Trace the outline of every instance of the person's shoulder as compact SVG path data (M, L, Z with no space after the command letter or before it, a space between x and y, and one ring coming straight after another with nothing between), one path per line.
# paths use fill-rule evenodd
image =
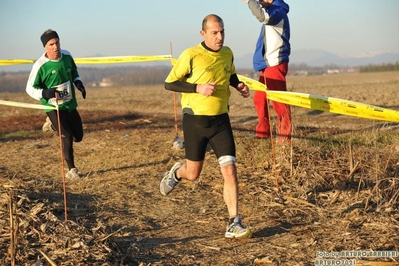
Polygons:
M45 53L43 54L42 55L42 56L35 61L33 65L34 66L38 68L39 68L47 62L50 60L45 57Z
M223 46L221 50L228 53L233 53L233 52L230 47L226 46Z
M200 49L202 49L202 45L201 44L197 44L197 45L192 46L185 49L186 52L190 52L197 51Z
M182 55L188 56L197 54L201 52L202 49L203 51L201 44L193 46L186 48L187 49L183 50Z

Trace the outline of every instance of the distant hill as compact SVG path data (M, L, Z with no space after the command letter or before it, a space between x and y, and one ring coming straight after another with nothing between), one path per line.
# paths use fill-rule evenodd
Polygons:
M344 58L332 53L323 50L317 49L302 49L298 50L293 50L290 57L290 64L305 64L312 67L321 67L327 65L334 65L342 67L349 67L364 66L372 64L378 65L391 63L394 64L399 61L399 53L382 53L377 55L360 57L350 57ZM252 68L252 52L241 57L235 58L235 63L237 68Z

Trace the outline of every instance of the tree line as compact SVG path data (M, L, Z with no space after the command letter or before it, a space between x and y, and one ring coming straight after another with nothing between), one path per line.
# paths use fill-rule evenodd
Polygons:
M378 65L373 65L371 64L367 66L364 66L360 67L360 72L363 73L370 72L374 72L393 71L399 71L399 61L394 64L391 63Z

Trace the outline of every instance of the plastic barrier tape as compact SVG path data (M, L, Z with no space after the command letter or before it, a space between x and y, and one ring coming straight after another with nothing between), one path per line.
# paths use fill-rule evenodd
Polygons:
M399 122L399 111L397 111L380 107L351 101L319 95L292 92L280 91L267 91L267 98L271 100L287 104L301 107L350 116L379 120Z
M107 57L96 57L82 58L78 58L74 59L75 63L78 64L105 64L120 63L141 62L156 61L171 60L173 56L169 55L157 55L153 56L129 56Z
M153 56L127 56L105 57L95 57L79 58L75 58L74 60L76 64L113 64L122 63L141 62L156 61L171 60L173 56L169 55L155 55ZM28 64L33 64L36 60L24 59L9 59L5 60L0 60L0 65L7 65Z
M5 65L9 65L26 64L32 64L36 61L35 60L23 59L8 59L4 60L0 60L0 66Z
M265 84L263 84L260 82L247 77L241 75L237 75L240 81L244 82L248 87L250 90L261 91L265 92L267 89Z
M390 121L395 122L399 122L399 111L379 107L366 104L341 99L318 95L283 91L271 91L267 90L266 86L260 82L244 76L238 75L239 80L243 82L248 86L250 90L259 91L263 91L267 93L267 98L271 100L291 105L350 116L353 116L378 120ZM78 58L74 59L76 64L104 64L121 63L138 62L155 61L170 60L172 65L175 65L177 60L170 55L157 55L153 56L128 56L106 57L98 57ZM40 109L56 109L56 107L52 107L35 104L20 103L0 100L0 105L4 105ZM36 60L25 60L11 59L9 60L0 60L0 65L31 64Z

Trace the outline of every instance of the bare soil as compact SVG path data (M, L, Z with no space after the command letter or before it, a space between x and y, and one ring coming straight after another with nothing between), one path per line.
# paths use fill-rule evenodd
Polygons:
M292 145L282 147L275 145L275 136L270 140L255 139L253 133L257 120L251 99L243 99L232 90L230 114L236 140L240 195L240 213L244 218L244 224L254 229L252 238L244 240L224 239L227 217L227 210L222 198L223 182L217 161L212 151L207 154L203 173L197 182L182 181L167 198L159 194L159 182L166 171L178 160L184 161L184 150L174 150L171 145L176 134L183 139L180 124L180 109L177 103L177 133L175 127L174 94L163 89L162 85L123 88L89 89L86 100L79 98L79 109L84 125L85 133L84 140L74 146L77 166L84 179L63 184L63 173L58 136L52 132L42 132L41 127L45 119L44 111L16 107L0 106L0 265L12 265L13 256L17 265L59 265L328 265L316 263L347 263L342 265L399 265L399 253L399 124L345 116L296 107L292 107L294 131ZM289 91L312 93L361 102L398 110L399 72L305 77L288 77ZM24 93L2 93L0 99L28 103L37 103ZM370 253L373 251L391 251L386 253ZM175 94L178 103L180 94Z

